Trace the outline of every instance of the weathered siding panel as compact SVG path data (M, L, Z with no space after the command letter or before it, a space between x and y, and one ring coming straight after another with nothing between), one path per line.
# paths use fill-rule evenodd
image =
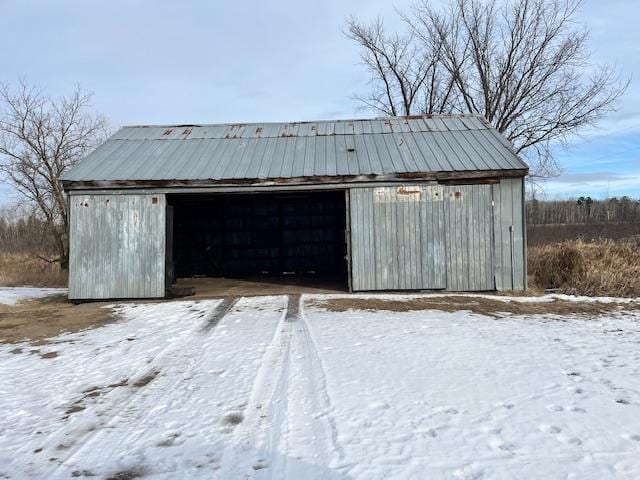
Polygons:
M478 291L511 289L512 252L515 289L523 289L525 272L522 214L522 180L493 185L484 184L451 186L431 185L365 188L350 189L350 207L352 262L352 283L354 291L377 290L409 290L446 289L450 291ZM513 226L512 241L509 226ZM495 196L498 200L492 205Z
M493 185L494 209L495 214L494 233L496 248L495 268L496 272L496 290L522 290L526 288L526 248L524 222L523 197L524 180L520 178L502 178L499 184Z
M491 200L491 185L461 185L444 187L445 235L445 246L447 253L447 290L454 291L481 291L494 289L493 256L493 245L491 241L493 222Z
M165 290L165 226L166 202L163 194L122 194L70 195L70 242L69 299L145 298L163 297Z
M350 206L353 291L378 290L400 290L441 289L445 288L444 238L442 234L443 217L442 198L442 187L435 185L405 185L397 187L357 188L350 190Z

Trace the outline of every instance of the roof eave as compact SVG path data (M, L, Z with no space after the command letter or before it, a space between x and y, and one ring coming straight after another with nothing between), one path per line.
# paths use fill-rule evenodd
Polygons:
M288 185L307 186L334 184L345 185L360 183L402 182L483 180L528 176L528 169L513 169L511 170L485 170L442 172L422 172L383 174L329 176L294 177L262 179L222 179L182 180L178 179L170 180L100 180L84 181L62 180L64 191L81 190L138 189L194 187L271 187L275 187Z

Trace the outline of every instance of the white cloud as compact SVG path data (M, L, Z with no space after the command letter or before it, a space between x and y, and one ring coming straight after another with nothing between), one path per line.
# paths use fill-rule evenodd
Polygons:
M597 172L565 174L555 179L549 180L543 184L546 195L550 198L567 198L581 196L589 196L601 198L612 196L620 196L625 195L640 199L640 170L626 173L608 172Z

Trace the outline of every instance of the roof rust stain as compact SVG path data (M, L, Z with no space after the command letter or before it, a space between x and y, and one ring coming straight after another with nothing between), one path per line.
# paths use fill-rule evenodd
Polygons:
M233 125L229 125L229 127L224 136L225 139L234 139L241 138L243 129L247 125L245 124L231 124Z

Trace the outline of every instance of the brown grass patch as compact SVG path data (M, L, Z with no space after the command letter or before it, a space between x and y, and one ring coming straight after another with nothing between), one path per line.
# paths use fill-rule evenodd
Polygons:
M581 240L573 240L560 243L542 245L529 248L528 257L528 268L533 284L542 289L557 289L570 294L597 296L640 297L640 236L619 240L602 240L591 242L585 242Z
M0 253L0 286L25 286L25 285L37 287L67 287L67 273L61 270L59 264L47 262L33 255L14 253Z
M316 307L335 312L342 312L350 310L402 312L430 310L435 310L447 312L470 311L474 313L498 318L505 314L526 315L536 315L543 314L564 315L597 316L634 309L640 309L640 303L626 304L615 302L608 303L594 302L572 302L558 299L548 302L535 302L505 301L483 297L476 297L459 295L441 296L418 297L405 299L366 298L348 297L318 300L307 302L308 306Z
M117 319L111 310L101 307L105 304L90 303L75 305L67 301L65 295L57 295L48 297L23 301L13 305L0 305L0 342L9 343L16 343L28 340L37 346L48 342L46 341L63 333L75 332L91 328L96 328L113 322Z

